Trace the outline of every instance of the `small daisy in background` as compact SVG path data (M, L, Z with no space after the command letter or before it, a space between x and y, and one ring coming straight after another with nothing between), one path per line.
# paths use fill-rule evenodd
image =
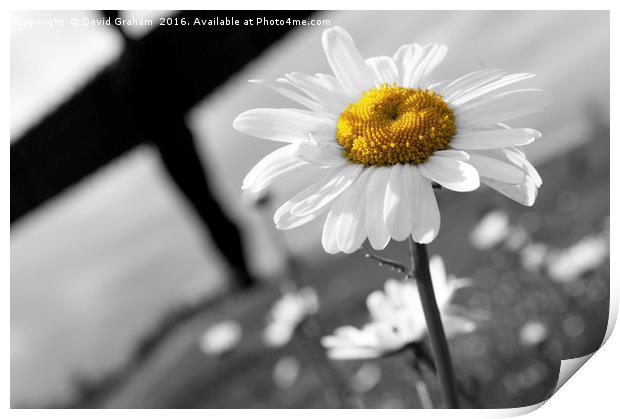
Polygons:
M411 236L417 243L430 243L437 236L440 225L440 215L433 189L434 184L459 192L475 190L483 183L523 205L533 205L542 180L519 147L530 143L541 137L541 133L531 128L511 128L503 123L544 109L550 104L550 94L540 89L504 89L510 85L531 78L533 73L509 73L495 69L472 72L449 82L433 82L432 72L446 56L447 46L440 44L411 44L400 47L393 56L381 56L364 59L355 46L352 37L340 27L333 27L323 32L322 44L333 74L309 75L291 72L273 83L260 80L253 81L271 88L307 109L252 109L238 116L233 123L234 128L248 135L287 144L262 159L245 177L242 187L257 193L293 171L312 166L325 169L325 175L282 205L275 213L274 220L279 230L302 226L327 212L321 244L328 253L355 252L367 238L374 249L384 249L391 239L402 241Z
M503 245L505 249L517 253L522 267L531 272L543 273L556 282L572 282L583 276L588 272L595 270L605 262L609 256L609 234L606 229L583 238L566 248L557 248L534 239L522 225L511 224L508 214L504 211L495 209L485 214L469 233L470 242L474 248L487 251Z
M271 309L267 326L263 331L263 342L270 347L280 347L289 342L293 335L295 330L304 320L318 312L319 308L319 302L317 293L312 287L305 287L298 290L285 293L275 302Z
M240 344L243 333L243 329L239 322L232 320L224 320L208 328L201 336L198 343L200 348L205 355L216 357L224 355L235 349Z
M586 237L566 249L551 251L546 264L547 272L551 279L557 282L565 283L574 281L588 272L596 269L605 263L609 256L609 238L604 232L599 234Z
M335 330L333 334L322 339L322 343L328 352L328 357L335 359L365 359L376 358L400 352L411 344L420 342L426 337L427 327L416 283L390 279L384 284L384 290L375 291L368 296L367 303L371 321L360 329L350 326L344 326ZM469 279L459 279L447 275L443 261L438 255L430 259L431 276L447 337L474 331L476 326L472 320L465 316L450 303L457 290L469 284Z
M504 211L496 209L485 214L471 231L469 236L471 245L475 248L481 250L490 250L502 243L510 236L510 223L508 214Z

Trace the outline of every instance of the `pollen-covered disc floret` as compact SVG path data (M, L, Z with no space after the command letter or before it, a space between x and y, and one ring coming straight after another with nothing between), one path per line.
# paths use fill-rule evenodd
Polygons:
M438 94L427 89L401 87L394 85L382 84L363 93L358 102L350 104L339 116L336 135L338 142L343 146L345 155L350 161L369 166L386 166L400 163L421 164L436 151L447 149L450 141L457 131L453 112Z

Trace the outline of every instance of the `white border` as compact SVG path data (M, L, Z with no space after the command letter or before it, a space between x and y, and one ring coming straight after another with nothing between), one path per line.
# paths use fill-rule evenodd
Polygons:
M612 336L579 373L580 377L567 383L542 409L538 409L532 416L540 418L561 416L569 418L600 414L617 411L616 388L618 361L613 354L620 353L620 343L617 336ZM9 65L9 51L10 9L25 10L154 9L199 9L205 6L215 9L284 9L351 9L351 2L339 0L320 0L312 2L271 1L267 2L229 1L212 4L197 1L179 0L173 2L160 0L144 1L60 1L52 2L39 0L26 2L8 1L2 11L5 39L1 46L3 55L2 75L8 93L10 88ZM612 1L592 0L586 2L535 0L507 1L476 1L436 0L423 2L383 0L375 1L360 0L354 3L357 9L368 10L393 9L444 10L456 9L485 10L611 10L610 20L611 40L611 75L619 73L617 47L618 23ZM204 418L206 414L228 417L251 415L255 417L310 417L319 413L309 410L298 410L291 412L284 410L255 410L251 411L225 410L212 411L188 410L181 411L161 410L69 411L13 410L8 413L13 417L98 417L102 416L164 418L187 416ZM9 407L10 379L10 346L8 341L10 325L10 230L5 223L4 232L2 273L5 286L3 311L5 316L3 324L5 341L0 347L5 361L3 373L2 390L6 398L5 410ZM502 417L518 415L535 409L534 405L529 408L498 410L470 411L426 411L392 410L389 416L400 417L475 417ZM617 317L619 288L617 263L615 257L615 243L619 233L615 223L611 223L611 291L610 318L606 338L609 338ZM1 209L4 220L9 219L10 174L8 169L10 163L8 147L4 147L1 158L3 180L1 195L6 200ZM611 134L610 155L617 155L618 146L613 139L617 139L617 102L618 85L612 76L611 83ZM4 109L0 116L2 131L6 133L5 144L9 145L10 129L9 123L10 97L7 93L2 104ZM349 410L345 411L322 411L320 415L366 417L378 413L373 410L360 411ZM618 194L612 194L610 212L616 214L618 209ZM574 361L564 365L563 373L574 369L580 361ZM611 164L611 178L618 179L618 167Z

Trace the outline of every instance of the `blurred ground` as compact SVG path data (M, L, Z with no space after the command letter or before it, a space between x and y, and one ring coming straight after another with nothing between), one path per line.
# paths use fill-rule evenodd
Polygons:
M448 270L473 279L473 286L460 291L455 301L461 306L485 312L490 316L478 322L477 332L455 338L450 343L457 374L484 408L520 407L540 402L554 389L561 359L579 357L598 349L605 333L609 306L609 260L571 280L557 281L522 260L522 254L503 247L484 252L472 249L466 239L479 217L491 209L507 211L513 225L523 227L532 240L562 250L596 231L604 236L609 220L609 168L604 157L608 141L602 138L594 146L578 149L540 167L545 184L535 212L507 201L489 190L468 194L440 192L443 224L441 237L429 247L429 251L444 256ZM196 312L191 319L181 322L155 346L137 355L130 367L97 386L86 386L79 407L146 408L317 408L334 406L319 378L299 334L286 346L280 349L266 348L260 338L269 306L279 294L274 286L231 297ZM345 324L360 326L368 319L364 303L369 292L382 286L383 280L393 274L357 253L348 257L322 257L319 264L305 264L303 271L305 281L317 287L322 305L319 318L326 332ZM420 404L412 389L413 374L407 366L406 356L368 362L333 362L347 384L344 393L349 407L419 408ZM199 348L200 335L211 325L230 318L239 321L245 331L240 346L232 353L221 358L206 356ZM278 388L273 377L275 365L284 357L293 356L302 364L300 374L287 388ZM408 257L405 243L392 243L384 255L405 262ZM366 387L359 382L370 364L377 365L381 380ZM532 321L541 324L546 332L544 336L524 335L523 327ZM428 374L432 400L437 406L441 403L433 375ZM530 344L525 336L541 340ZM469 401L463 400L463 406L474 407Z
M169 310L224 290L227 272L212 250L196 219L164 177L155 153L143 147L112 164L13 226L11 234L11 384L13 405L67 404L78 396L77 382L93 382L126 364L138 340L159 324ZM510 255L475 253L463 239L483 211L497 205L510 209L516 221L528 214L540 221L536 235L553 245L567 246L598 228L609 211L608 132L605 124L609 117L609 13L602 12L355 12L324 14L350 31L364 56L390 54L404 42L446 42L451 50L437 77L449 78L487 66L539 73L532 85L553 91L555 103L548 113L527 119L527 125L540 129L546 136L527 150L535 163L548 162L541 171L545 182L536 207L527 210L489 193L464 194L442 203L442 234L430 250L443 254L451 271L483 281L471 305L493 305L498 299L490 285L497 277L507 279L499 295L520 295L521 282L547 283L526 273L519 283L508 280L515 268ZM276 277L282 266L282 258L267 238L267 226L241 202L238 187L247 169L275 145L242 136L231 129L231 120L242 111L255 106L289 107L289 102L244 81L251 78L273 79L288 71L318 72L328 70L320 48L321 27L296 31L227 83L192 114L190 120L226 208L242 223L255 270L266 278ZM249 320L256 322L276 291L262 290L231 308L214 308L181 328L134 375L122 376L123 386L92 405L143 406L158 403L168 406L229 406L290 403L295 406L321 406L311 373L304 375L295 392L285 396L253 383L263 378L278 355L252 345L238 357L255 367L241 368L248 385L240 386L240 373L227 376L215 372L213 363L204 361L194 344L196 334L218 316L229 316L242 305ZM99 67L119 54L117 34L100 27L84 29L79 36L69 28L17 29L13 23L11 51L12 138L59 102ZM360 257L328 258L320 251L319 222L288 234L289 243L308 268L305 275L316 280L322 296L328 296L323 314L331 328L345 321L360 323L365 293L380 286L385 273ZM565 347L580 354L597 347L607 316L606 305L598 303L584 308L577 302L549 315L552 330L562 333L560 323L570 309L588 325L578 337L559 339ZM499 406L540 399L552 375L547 371L545 382L534 387L531 395L501 393L499 389L520 381L514 377L501 385L497 376L484 383L489 399ZM488 329L489 338L473 337L465 340L462 347L498 351L493 342L510 341L513 329L499 322ZM594 172L580 173L565 152L584 143L595 152ZM480 377L490 377L488 369L516 368L533 360L523 353L520 365L493 354L490 368L481 360L466 360ZM368 406L399 401L397 384L388 382L380 397L369 396ZM273 189L276 201L285 200L301 180L292 178L290 183ZM351 306L336 312L338 294L352 293ZM224 390L227 382L239 388L240 401ZM602 270L593 279L607 282L609 274ZM238 358L230 357L231 363L216 367L228 371ZM579 203L572 212L565 212L566 202ZM461 204L472 208L467 217L460 212ZM402 256L403 247L396 245L390 251ZM455 357L463 356L455 343ZM180 371L170 379L171 368ZM245 330L256 330L249 322Z

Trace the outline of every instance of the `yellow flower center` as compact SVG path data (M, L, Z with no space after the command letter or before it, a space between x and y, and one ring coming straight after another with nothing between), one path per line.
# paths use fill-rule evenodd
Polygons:
M345 155L352 162L367 165L393 165L398 163L421 164L436 151L447 149L450 141L456 132L456 127L453 112L443 100L441 96L432 91L401 87L384 84L364 92L358 102L350 104L339 117L336 135L338 142L343 146Z

